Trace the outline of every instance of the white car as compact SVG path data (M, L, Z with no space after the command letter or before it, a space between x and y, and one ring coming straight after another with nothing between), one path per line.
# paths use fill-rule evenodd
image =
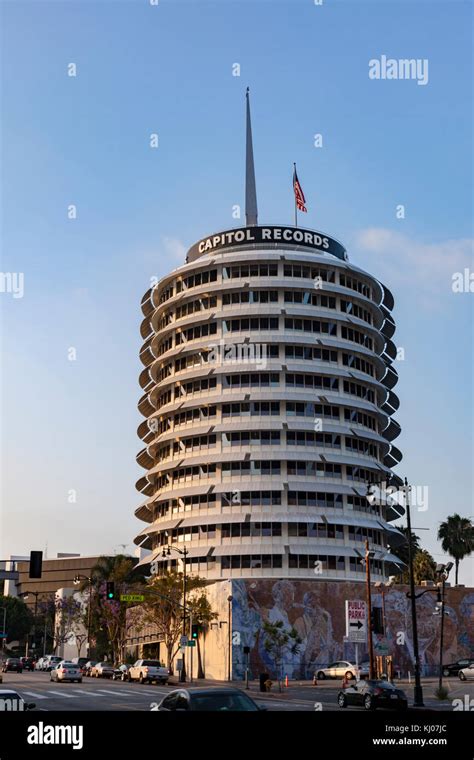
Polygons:
M140 660L137 660L134 665L130 667L127 678L129 682L137 679L141 684L154 682L158 683L167 684L169 677L169 672L167 668L163 666L159 660L144 659Z
M16 692L10 689L6 690L0 690L0 712L7 711L23 711L32 710L36 707L35 703L28 703Z
M470 665L459 670L458 675L460 679L460 680L464 681L469 680L474 680L474 663L471 663Z
M348 661L336 661L325 667L320 667L316 669L316 676L318 680L323 680L327 678L346 678L347 680L358 679L368 676L368 669L364 666L358 666Z
M50 676L50 680L58 682L63 681L68 681L82 683L82 671L77 665L70 663L63 662L51 670Z

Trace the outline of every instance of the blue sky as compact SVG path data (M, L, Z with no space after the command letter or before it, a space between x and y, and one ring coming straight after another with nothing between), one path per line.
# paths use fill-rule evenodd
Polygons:
M180 264L186 248L206 233L235 226L231 207L243 203L244 89L250 85L260 222L292 223L291 171L295 160L310 212L300 223L335 236L347 246L350 259L388 284L395 296L396 342L406 353L398 363L402 461L398 471L415 484L429 486L429 509L413 517L425 545L442 561L435 537L438 524L449 513L473 514L472 293L452 293L451 274L472 266L472 229L472 4L461 2L311 2L166 2L29 2L2 2L2 272L24 272L24 298L0 293L3 320L2 429L3 462L1 556L47 546L50 557L58 551L111 552L130 542L140 527L132 512L141 499L133 485L141 472L134 460L141 443L136 436L141 311L138 304L151 279ZM429 60L429 82L370 80L367 61L382 56ZM472 562L464 561L460 580L472 584ZM149 148L150 133L159 134L159 149ZM66 218L69 203L77 206L77 220ZM323 148L314 148L313 134L323 134ZM405 205L405 219L396 219L396 205ZM66 76L69 63L76 63L77 77ZM232 76L232 64L240 63L241 77ZM77 491L77 503L67 502L70 489ZM78 352L76 361L67 360L70 346Z

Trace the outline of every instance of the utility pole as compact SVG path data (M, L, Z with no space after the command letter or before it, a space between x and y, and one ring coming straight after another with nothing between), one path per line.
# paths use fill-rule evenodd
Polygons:
M411 521L410 506L410 495L411 488L408 484L407 478L405 478L403 487L405 498L407 523L408 543L408 555L410 583L410 590L412 625L415 676L414 699L414 707L424 707L421 680L420 662L419 653L417 623L416 601L413 562Z
M367 601L368 629L368 638L369 660L369 679L374 680L375 676L373 642L372 629L372 617L371 594L370 560L370 556L374 553L369 551L369 542L367 538L365 541L366 591Z

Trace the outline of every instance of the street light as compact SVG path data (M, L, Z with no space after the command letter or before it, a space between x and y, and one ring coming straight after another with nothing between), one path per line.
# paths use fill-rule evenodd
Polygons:
M373 647L372 622L371 590L370 565L370 559L374 557L375 553L374 551L369 550L369 542L367 538L365 541L365 558L364 558L366 574L366 585L368 624L368 638L369 660L369 679L372 680L375 678L374 655Z
M407 477L405 478L403 488L405 499L407 526L408 552L410 591L406 595L411 601L411 607L413 642L415 676L414 699L413 707L424 707L423 698L418 640L416 601L414 576L413 557L411 535L412 537L411 524L410 499L409 495L412 487L408 485Z
M185 546L182 549L173 545L168 544L163 550L161 556L164 558L171 556L171 552L174 551L183 557L183 617L182 636L186 638L186 558L189 553ZM185 683L186 681L185 656L185 651L182 658L182 667L180 673L180 682Z
M231 617L233 596L229 595L227 599L228 603L228 681L231 682L232 657L232 630Z
M0 607L0 610L3 610L3 627L2 631L3 635L2 640L2 648L5 649L6 645L6 618L7 608L5 607Z
M439 689L442 689L443 665L443 648L444 626L445 604L445 584L453 565L453 561L446 564L438 564L435 572L439 579L438 586L438 591L441 584L441 592L438 596L438 601L441 605L441 620L440 643L439 666Z
M88 581L89 591L88 618L87 623L87 650L88 656L90 659L91 647L91 620L92 598L92 588L95 578L91 576L87 576L78 574L74 577L73 582L74 585L79 585L82 580Z

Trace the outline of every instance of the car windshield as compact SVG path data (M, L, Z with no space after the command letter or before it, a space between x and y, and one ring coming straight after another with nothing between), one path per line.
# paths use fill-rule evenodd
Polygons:
M75 669L76 667L76 665L72 663L62 663L61 666L62 668L71 669Z
M192 710L199 711L258 711L258 707L249 699L243 694L211 694L192 695Z
M150 666L157 667L161 667L161 663L159 661L153 660L144 660L142 664L144 666Z

